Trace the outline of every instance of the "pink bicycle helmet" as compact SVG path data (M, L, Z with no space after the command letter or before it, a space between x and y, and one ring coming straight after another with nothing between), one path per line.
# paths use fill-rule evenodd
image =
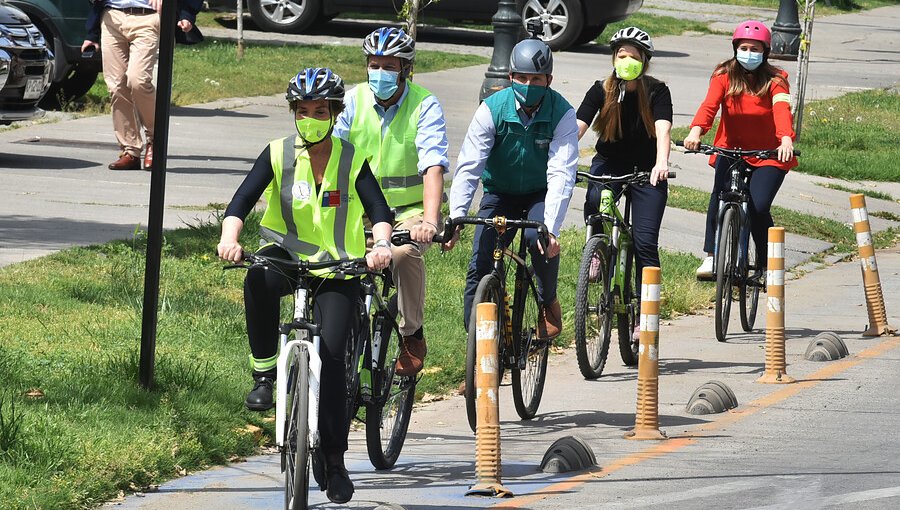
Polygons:
M759 21L750 20L739 23L734 32L732 40L735 47L739 40L751 40L758 41L764 44L767 52L771 47L771 32L765 24Z

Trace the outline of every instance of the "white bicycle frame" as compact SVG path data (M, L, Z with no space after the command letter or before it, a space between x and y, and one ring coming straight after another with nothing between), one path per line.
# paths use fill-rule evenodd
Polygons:
M276 402L276 441L279 446L284 446L286 432L285 427L286 414L290 410L286 409L288 379L290 363L298 351L305 346L309 355L309 393L307 397L310 403L308 421L308 431L310 448L318 446L318 424L320 377L322 362L319 354L320 336L314 335L311 341L302 339L288 340L288 335L280 334L280 350L277 362ZM295 291L294 320L306 320L308 304L308 289L300 288ZM308 332L304 330L297 330L304 338L308 337Z

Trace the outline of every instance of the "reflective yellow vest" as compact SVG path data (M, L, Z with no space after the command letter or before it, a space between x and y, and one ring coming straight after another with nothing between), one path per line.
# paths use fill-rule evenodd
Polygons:
M349 140L358 150L366 153L373 173L378 180L388 204L395 212L395 220L399 221L424 213L423 199L424 187L423 177L418 174L418 151L415 143L422 102L426 98L432 94L426 89L407 80L408 93L382 138L382 121L374 108L375 102L374 95L366 84L356 87L355 92L356 105L354 118L349 131Z
M322 261L365 256L364 209L356 190L356 182L365 160L364 152L358 151L348 142L332 136L332 151L321 184L317 190L308 152L296 144L298 137L294 136L271 141L269 145L271 162L274 178L263 194L268 203L259 228L264 240L280 245L302 260ZM313 274L333 278L333 273L320 271ZM293 172L283 172L286 161L293 167Z

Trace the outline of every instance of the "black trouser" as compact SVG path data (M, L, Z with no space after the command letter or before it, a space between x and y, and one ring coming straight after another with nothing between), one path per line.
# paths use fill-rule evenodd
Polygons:
M348 447L349 421L346 416L346 388L345 357L346 343L354 331L356 316L355 310L360 298L360 285L358 279L341 280L318 278L309 278L309 286L314 296L313 319L321 328L320 356L322 360L320 392L319 426L323 454L344 453ZM245 282L244 296L248 337L253 357L259 359L269 358L277 354L280 298L293 292L292 281L273 269L254 268L249 270ZM289 259L289 255L280 248L266 248L265 253L273 257Z
M632 235L636 265L635 270L635 294L640 297L643 267L660 267L658 243L661 224L667 201L668 189L668 181L659 181L655 187L649 184L638 186L629 186L631 206L631 219ZM602 186L589 183L584 210L585 219L598 212ZM594 160L590 171L591 175L622 175L633 172L632 168L626 171L616 168L604 161ZM616 195L621 191L621 185L609 186Z
M768 228L774 225L770 209L776 195L786 175L784 170L771 166L755 167L751 175L749 186L750 198L748 209L751 231L755 244L758 260L766 261L768 235ZM719 203L719 193L729 187L731 178L729 171L731 160L719 156L716 161L714 185L708 207L704 245L704 250L708 253L713 253L715 246L716 226Z

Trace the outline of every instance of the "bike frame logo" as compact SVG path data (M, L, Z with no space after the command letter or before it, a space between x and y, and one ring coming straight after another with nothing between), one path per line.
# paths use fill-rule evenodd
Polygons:
M613 194L612 190L608 189L602 189L601 194L599 209L600 213L605 214L612 214L612 209L614 206Z

